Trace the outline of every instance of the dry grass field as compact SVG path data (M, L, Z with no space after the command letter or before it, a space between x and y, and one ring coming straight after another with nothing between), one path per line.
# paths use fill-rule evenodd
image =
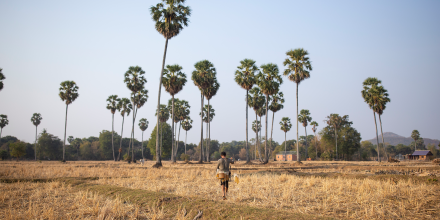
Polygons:
M440 165L424 162L379 163L375 162L306 162L299 166L292 166L292 162L274 162L264 165L244 165L240 163L233 165L233 172L241 176L238 184L231 182L227 201L221 200L221 191L219 182L214 178L216 163L206 164L165 163L161 169L151 168L154 162L148 162L144 165L121 162L103 161L33 162L0 161L0 219L164 219L192 219L201 212L201 219L361 219L440 219Z

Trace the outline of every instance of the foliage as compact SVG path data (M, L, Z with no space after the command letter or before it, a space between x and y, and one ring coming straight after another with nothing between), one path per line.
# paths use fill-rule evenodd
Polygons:
M189 20L188 18L191 14L191 10L188 6L184 7L185 0L162 0L162 3L159 3L155 6L150 6L150 13L152 17L153 21L155 21L155 27L157 31L167 39L171 39L173 37L177 36L183 28L183 27L188 25Z
M42 122L40 121L44 118L42 118L40 113L34 113L31 119L31 122L36 126L37 126Z
M6 78L2 72L2 70L4 69L0 68L0 91L3 89L4 85L3 80L6 79Z
M284 75L289 77L287 78L297 84L300 84L300 82L310 77L310 72L308 71L312 70L312 68L311 63L308 56L308 51L303 49L304 48L299 48L297 49L288 51L286 54L288 56L283 63L284 66L287 66L287 69L284 70Z
M62 159L62 144L61 140L57 137L49 133L48 133L46 129L43 129L42 133L40 133L37 143L37 158L55 160Z
M254 120L252 123L252 130L255 132L259 132L261 129L261 125L260 121L258 121Z
M190 156L187 154L181 154L180 157L181 160L185 161L189 161L190 160Z
M79 95L78 92L79 87L78 87L74 81L64 81L62 82L61 82L59 90L60 91L59 96L63 102L64 101L68 106L70 104L77 99Z
M183 87L187 81L186 79L186 75L181 71L182 67L176 64L174 65L167 65L166 68L163 73L162 83L166 91L172 96L173 96L182 90Z
M159 121L162 122L162 123L167 121L170 117L170 115L169 110L166 105L161 104L159 110ZM157 116L157 112L156 111L155 116Z
M171 146L172 142L171 135L171 126L167 123L160 123L159 131L162 130L162 132L158 132L163 135L163 137L159 136L159 138L163 138L163 148L161 158L170 158L171 156ZM154 128L148 141L148 145L147 145L150 151L150 155L151 153L155 159L156 153L156 142L157 124ZM159 142L160 144L160 139Z
M7 115L1 114L0 117L0 128L3 129L7 124L8 126L9 122L7 118Z
M6 150L0 150L0 157L3 161L4 160L8 157L8 154Z
M118 104L120 103L121 99L119 99L117 95L112 95L108 97L107 102L107 106L106 108L110 110L112 114L116 114L115 113L118 108Z
M203 120L206 124L207 123L212 121L214 116L215 116L215 111L212 107L212 105L206 105L203 107ZM209 110L209 122L208 119L208 108ZM202 113L199 113L200 116Z
M103 130L104 131L100 132L99 139L100 159L106 160L113 159L112 152L112 133L111 131ZM121 137L115 132L114 133L114 140L115 142L119 142Z
M248 103L249 107L253 108L255 112L256 112L265 105L266 99L266 98L261 92L260 88L256 87L254 87L249 91L250 95L248 95Z
M188 116L182 123L181 125L183 130L188 131L192 128L192 126L193 120Z
M236 68L239 70L236 70L235 75L235 82L239 85L244 89L248 90L252 89L253 85L256 84L256 74L259 68L255 65L255 61L250 59L245 59L241 61L240 62L241 65Z
M283 117L279 124L281 125L280 129L286 133L286 132L290 131L290 130L292 126L291 121L290 123L290 118L286 117Z
M16 157L18 161L18 159L26 154L26 143L24 142L18 141L16 142L11 144L10 147L10 154L12 157Z
M148 122L146 118L142 118L141 120L140 118L139 125L138 123L140 129L143 131L145 131L148 127L149 122Z
M122 116L129 115L131 111L133 106L132 105L130 102L130 99L126 98L121 98L118 103L117 106L117 110L120 111L121 115Z

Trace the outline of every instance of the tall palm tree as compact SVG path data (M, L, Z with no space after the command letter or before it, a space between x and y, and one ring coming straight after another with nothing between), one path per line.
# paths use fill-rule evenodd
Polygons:
M250 95L247 96L248 102L249 107L253 108L253 109L255 112L256 120L254 121L258 121L258 119L257 117L259 112L263 113L266 111L261 110L259 110L263 108L266 101L266 99L264 95L261 92L260 88L256 87L254 87L249 91ZM259 143L260 142L258 138L258 132L256 132L256 144L255 144L258 151L260 157L260 161L263 162L261 158L260 148L258 146L257 148L257 143ZM261 132L261 129L258 130ZM260 115L260 119L261 121L261 117Z
M378 114L379 118L381 133L383 147L387 158L388 158L388 156L386 150L386 146L384 140L383 130L382 127L381 116L383 113L386 107L386 104L391 101L389 97L388 98L389 95L386 89L383 88L383 86L378 86L377 89L377 101L375 107L372 109Z
M364 100L369 106L373 111L375 125L376 133L377 149L378 155L378 159L379 163L381 161L380 156L378 133L376 117L376 113L375 108L379 101L380 90L382 90L378 87L380 87L381 81L374 77L368 77L363 83L363 89L361 92L361 94Z
M252 123L252 129L256 134L257 139L256 137L256 139L254 149L255 147L255 155L256 155L258 151L260 162L262 162L263 161L261 157L260 148L259 150L259 145L257 144L258 140L258 132L262 131L261 130L261 125L260 121L256 120L255 119ZM256 160L256 157L255 158Z
M212 86L216 80L216 70L214 66L210 61L206 60L203 60L198 62L194 65L196 70L195 69L192 73L192 79L194 83L199 89L201 92L201 111L203 111L204 101L204 97L203 99L205 89L206 89ZM201 139L200 141L201 145L201 149L199 163L203 163L203 117L201 117Z
M65 81L60 84L62 86L59 88L60 94L59 92L59 96L66 104L66 109L65 124L65 128L63 146L63 161L65 161L65 144L66 138L67 120L68 106L74 101L78 98L79 94L78 95L78 90L79 88L74 81Z
M256 80L255 76L256 72L257 74L258 68L256 65L254 60L249 59L245 59L241 61L240 62L241 65L236 68L239 70L236 70L235 75L235 82L239 85L244 89L246 90L246 146L245 144L246 150L246 163L250 163L249 147L248 140L248 98L249 90L252 89L253 85L256 84Z
M420 134L418 130L413 130L411 134L411 138L413 139L415 144L415 149L414 149L416 152L417 148L416 150L417 146L417 140L420 139Z
M163 79L163 85L165 89L172 97L172 104L171 108L172 112L172 119L176 118L175 117L174 106L174 96L181 91L187 80L186 79L186 75L181 71L182 67L176 64L174 65L167 65L165 70L163 70L164 74ZM172 123L172 153L172 162L176 162L176 160L174 152L176 148L175 147L174 138L175 134L174 127L174 123Z
M189 20L188 18L191 14L191 10L188 6L184 7L185 0L162 0L162 2L150 7L150 13L152 16L152 18L155 22L155 27L158 32L165 37L166 40L160 77L158 97L157 112L157 128L159 128L159 117L160 105L161 89L164 71L167 48L168 44L168 40L178 35L183 28L183 27L188 25ZM162 166L161 162L159 144L159 132L157 132L156 137L156 163L153 167L158 167Z
M182 121L189 117L190 111L190 106L187 100L181 100L179 104L179 109L177 117L179 118L179 130L177 138L176 147L175 156L177 159L177 155L179 144L178 144L180 140L180 129L182 126Z
M206 89L205 88L204 95L208 101L208 108L207 110L208 118L212 118L210 116L210 107L211 109L210 100L211 98L216 95L219 89L220 85L216 79L211 86ZM207 139L207 150L208 154L207 157L207 161L210 162L209 154L210 146L210 140L211 142L210 134L210 124L212 120L212 119L208 122L207 126L207 130L209 130L207 133L207 137L209 132L209 137Z
M119 152L117 160L119 161L120 159L120 155L122 151L122 150L123 130L124 126L125 115L129 116L131 109L132 111L132 107L133 107L128 98L122 98L118 103L117 108L120 112L123 118L122 123L120 145Z
M298 103L298 87L301 82L310 77L310 72L312 69L311 63L308 56L308 51L301 48L289 51L285 54L289 57L283 63L284 66L287 66L287 69L284 70L284 75L289 77L288 79L296 83L296 117L297 121L296 125L297 129L297 140L299 140L299 136L298 132L299 128L298 115L299 115L298 110L299 110ZM300 162L299 149L299 141L297 141L297 162Z
M0 92L3 88L4 84L3 85L3 80L6 79L3 73L2 72L2 68L0 68Z
M172 98L168 100L168 108L169 110L173 109L173 105L174 106L174 117L172 117L172 121L171 122L173 126L172 130L173 136L174 141L172 141L172 146L176 146L177 145L177 141L176 134L177 125L180 121L180 117L178 115L180 114L181 108L181 100L177 98L174 99L174 104L173 104L173 100ZM175 149L175 147L172 147L171 150L171 157L173 157Z
M36 126L35 141L34 148L35 156L35 160L37 160L36 157L37 147L36 149L37 137L37 128L43 118L42 118L40 113L34 113L31 119L31 122Z
M8 126L9 122L7 118L7 115L1 114L0 117L0 139L2 134L2 130L7 124Z
M168 110L167 106L162 104L163 105L160 105L159 117L160 123L165 123L170 117L169 108ZM159 155L162 155L162 151L163 137L162 132L163 134L163 126L160 126L160 138ZM158 133L159 133L158 129L157 132ZM157 112L156 115L154 116L157 116ZM157 156L157 151L156 154ZM160 162L161 164L161 161Z
M207 124L206 129L206 142L208 142L208 139L211 137L208 137L208 124L212 121L214 116L215 116L215 110L209 105L205 105L203 109L203 112L200 112L199 115L201 115L203 119L203 121ZM207 145L205 151L206 151L205 155L207 163L208 162L210 162L209 157L209 144L207 143L205 144Z
M136 115L136 109L137 105L135 96L138 92L143 90L144 89L144 85L147 81L143 75L145 74L145 70L144 72L141 67L137 66L130 66L128 70L126 72L124 76L124 84L125 82L127 87L131 92L131 100L133 104L133 112L132 117L133 115L131 138L131 143L133 143L134 135L134 127ZM140 97L143 94L139 94ZM134 160L133 156L131 160Z
M316 158L318 158L317 148L316 143L316 134L317 128L315 127L319 126L317 122L315 121L313 121L309 124L313 126L312 129L312 130L314 133L315 144Z
M137 91L132 98L132 100L135 105L135 110L133 111L134 117L135 118L136 118L138 109L140 108L147 102L148 98L148 90L144 89ZM132 132L131 150L132 152L132 163L134 160L134 127L133 125Z
M117 109L117 106L120 100L117 95L112 95L108 97L107 102L107 106L106 108L110 110L112 115L112 144L113 158L115 162L116 160L114 148L114 115Z
M275 113L280 110L284 108L283 104L285 100L284 101L284 96L282 92L278 92L277 94L272 95L272 101L270 105L269 106L269 111L270 109L273 113L272 124L271 128L271 132L270 145L272 149L272 137L273 133L274 115Z
M310 114L309 110L303 109L300 112L299 116L298 114L298 120L301 122L305 129L305 149L306 153L305 153L306 158L308 158L308 153L307 133L306 126L307 128L308 123L312 121L312 117L309 116Z
M185 131L186 132L185 137L185 154L187 154L186 149L187 135L187 131L189 131L192 127L193 120L191 120L189 116L183 121L182 126L182 127Z
M257 110L257 114L259 118L259 121L262 127L262 121L261 117L265 116L266 115L266 111L265 104L262 104L264 105ZM261 128L259 135L260 138L259 139L258 146L259 144L259 149L261 149L261 146L260 145L264 138L261 133L262 131L262 130ZM264 160L263 161L264 163Z
M286 117L283 117L279 124L281 125L281 128L280 129L285 132L285 145L284 158L286 162L286 154L287 148L286 133L291 130L292 125L290 121L290 118Z
M266 114L265 121L265 159L264 163L268 163L269 159L267 145L268 140L267 136L268 132L268 124L269 96L275 95L279 91L279 87L282 83L283 81L281 77L281 75L279 75L279 70L277 65L272 63L268 63L270 64L265 64L260 66L261 70L262 70L257 76L257 83L260 88L262 92L262 93L266 95L266 99L265 108L266 111L265 116Z
M141 120L140 118L139 124L138 124L140 128L142 131L142 143L141 141L142 156L143 160L145 158L143 152L143 136L144 132L148 127L149 122L148 122L146 118L142 118Z

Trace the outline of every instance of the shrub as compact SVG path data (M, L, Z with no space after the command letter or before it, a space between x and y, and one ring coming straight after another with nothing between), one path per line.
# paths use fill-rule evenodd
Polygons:
M181 154L180 159L185 161L189 161L190 157L188 154L183 154L185 153Z

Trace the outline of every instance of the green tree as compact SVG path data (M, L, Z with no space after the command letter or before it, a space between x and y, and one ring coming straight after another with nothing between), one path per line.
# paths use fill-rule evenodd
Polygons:
M216 80L216 70L214 66L210 61L206 60L203 60L198 62L194 65L195 69L192 73L192 79L194 83L199 89L201 92L201 111L203 111L204 102L204 98L203 98L205 90L206 89L213 86L213 85ZM199 163L203 163L203 118L201 115L201 149L200 154Z
M171 135L171 126L167 123L162 123L158 124L162 127L159 128L162 130L162 149L159 153L162 158L170 158L171 156L171 146L172 142ZM156 144L155 146L156 141L155 139L157 136L157 126L155 126L148 141L147 147L150 149L150 153L153 155L157 155L156 150Z
M312 69L311 63L308 56L308 51L301 48L289 51L285 54L289 57L284 61L283 65L289 67L284 70L284 75L289 77L288 79L296 83L296 107L297 113L296 111L297 127L297 141L299 136L298 131L299 130L298 123L299 125L298 118L298 87L301 82L310 77L310 72ZM297 162L300 162L299 149L299 142L297 142Z
M382 126L381 117L386 107L386 104L390 102L389 94L388 94L386 89L383 88L383 86L379 86L378 89L377 101L375 107L374 106L374 111L378 114L379 118L381 133L382 141L384 148L386 154L386 147L384 139L383 131ZM389 156L387 155L386 155L387 157Z
M37 135L37 128L38 126L41 122L42 118L40 113L34 113L31 119L31 122L36 126L35 141L34 148L35 146L35 160L37 160L36 152L37 148L36 149Z
M113 136L114 128L114 115L116 111L118 108L118 104L120 101L120 100L117 95L112 95L108 97L107 102L107 106L106 108L111 111L112 117L112 146L113 156L113 160L116 161L115 153L114 148L114 140Z
M418 150L417 149L417 142L420 138L420 134L418 130L413 130L411 134L411 137L414 141L415 142L414 147L414 151Z
M143 105L142 101L144 100L146 95L147 95L148 90L144 90L144 86L147 81L143 75L145 74L145 70L144 72L141 67L137 66L130 66L128 70L127 70L125 74L124 83L126 83L127 88L131 91L131 99L133 107L133 112L132 116L133 116L131 136L132 143L133 143L134 135L134 127L136 116L136 107L137 107L142 104ZM132 161L134 161L133 155L132 157ZM133 154L133 149L132 151L132 156ZM145 100L144 104L147 101Z
M79 156L80 146L82 142L83 141L79 138L74 138L73 136L69 136L68 140L69 144L75 148L76 148L77 152L77 160L79 160Z
M60 150L63 146L61 140L57 137L53 135L48 133L46 129L43 129L43 130L38 139L37 148L40 156L39 157L40 159L44 158L45 159L51 159L53 160L62 158Z
M207 163L208 162L210 162L210 153L209 155L210 149L211 140L210 135L210 124L212 120L212 119L210 116L211 113L210 108L212 107L210 104L210 99L212 99L212 97L216 95L219 89L220 85L217 80L214 80L213 84L209 87L204 90L204 95L208 101L208 105L207 114L210 119L208 122L207 127L207 144L206 148L208 153L206 156Z
M272 95L271 103L269 106L269 111L270 109L273 113L272 124L271 128L271 132L270 145L272 146L273 129L274 121L274 114L278 111L284 108L283 104L285 100L284 101L284 96L282 92L278 92L277 94Z
M336 151L336 159L339 159L338 150L338 132L341 127L346 125L350 125L353 123L348 121L348 115L342 116L344 117L339 116L339 114L330 114L330 116L327 116L325 121L326 121L327 124L333 128L335 141Z
M249 107L253 108L256 114L256 120L254 121L258 121L258 119L257 117L259 112L262 113L266 112L265 111L263 108L266 101L266 99L264 95L261 92L260 88L256 87L254 87L249 91L250 95L248 95L247 100L248 98L248 103ZM260 149L257 143L260 143L258 136L258 132L256 132L256 141L255 148L259 150L258 151L260 162L264 162L263 161L261 157ZM258 129L258 131L261 131L261 129ZM260 119L261 121L261 117L260 115Z
M185 131L186 132L185 137L185 156L187 153L187 133L192 127L193 120L188 116L183 122L182 125L182 127Z
M129 116L131 109L132 111L132 107L133 107L128 98L121 98L118 103L117 108L118 111L120 111L121 115L123 118L122 123L121 134L120 147L118 151L118 156L117 160L119 161L120 159L120 155L122 151L122 147L123 133L124 123L125 115Z
M162 3L159 3L155 6L150 6L150 13L152 18L155 22L155 27L158 32L165 37L166 40L164 52L159 85L158 100L156 116L157 114L157 122L156 126L159 126L159 117L160 105L161 89L166 57L167 48L168 44L168 40L178 35L183 28L183 27L188 25L189 19L188 19L191 14L191 10L188 6L184 7L185 0L162 0ZM159 132L157 132L156 143L156 163L153 167L158 167L162 166L160 157L159 140Z
M279 70L277 65L272 63L268 63L270 64L265 64L260 66L262 71L257 75L257 83L260 88L262 93L266 95L265 112L266 117L265 118L265 139L267 140L268 130L268 123L269 97L278 93L279 87L283 82L280 74L279 76ZM267 141L265 143L265 159L264 163L268 163L269 159L267 144Z
M307 136L307 131L306 126L307 128L308 123L312 121L312 117L309 116L310 114L309 110L303 109L302 109L298 117L298 121L301 122L305 129L305 136ZM308 154L308 148L307 150L308 144L307 140L306 138L305 145L306 151L305 158L308 158L307 152Z
M2 129L7 125L9 124L9 120L7 119L7 115L5 115L1 114L0 117L0 139L2 134Z
M179 131L176 144L177 148L175 152L175 158L177 158L177 154L179 151L179 144L177 143L180 143L180 129L182 126L182 121L189 117L190 111L190 106L187 100L181 100L179 103L177 114L176 116L179 120Z
M3 88L4 84L3 85L3 80L6 79L3 73L2 72L2 68L0 68L0 92Z
M317 122L315 121L313 121L309 124L313 126L312 129L313 133L314 131L315 146L316 158L318 158L318 155L316 143L316 134L317 128L315 127L319 126Z
M24 142L18 141L16 142L11 144L10 146L10 150L11 150L10 154L12 157L16 157L17 161L18 161L20 157L24 156L26 153L26 143Z
M235 82L239 85L244 89L246 90L246 147L245 145L246 151L246 163L250 163L249 145L248 140L248 105L249 91L256 83L256 79L255 74L257 73L258 69L256 65L254 60L249 59L245 59L241 61L240 62L241 65L236 68L239 70L236 70L235 75Z
M170 118L174 119L175 117L174 104L174 96L182 90L187 81L186 76L182 71L182 67L176 64L174 65L167 65L165 70L164 68L163 72L164 76L163 77L162 82L165 89L172 97L171 102L171 111L172 117ZM172 153L171 158L173 162L176 162L175 153L177 148L174 145L174 135L175 137L174 123L172 123ZM176 117L178 118L176 119L180 121L180 117Z
M74 81L65 81L60 84L59 92L60 90L59 97L60 97L62 101L66 103L66 109L65 124L65 128L63 146L63 161L65 161L65 143L66 139L67 121L67 116L68 108L69 104L70 104L77 99L79 95L78 92L79 87L78 87Z
M284 158L286 161L287 142L286 137L286 133L291 130L292 125L289 118L287 117L283 117L279 124L281 125L281 128L280 129L285 132L285 142L284 140L285 145Z
M143 147L144 149L143 144L143 136L144 132L148 127L149 122L148 122L146 118L142 118L141 120L140 118L139 124L138 124L140 128L142 131L142 156L143 160L145 158L144 156Z
M148 96L148 90L144 89L137 91L132 99L132 100L135 104L136 110L134 111L133 112L135 118L136 118L138 109L142 107L147 102ZM131 158L133 162L135 159L134 150L135 142L132 141L131 144L132 156ZM132 136L134 139L134 129L133 127Z
M108 130L104 130L100 132L99 139L99 145L100 155L101 159L106 160L112 159L112 149L111 151L112 145L112 136L114 136L115 140L118 140L119 142L120 137L116 132L106 131ZM84 157L87 155L82 154L82 157Z
M162 105L160 106L159 117L160 123L165 123L170 117L169 110L166 105ZM161 126L159 123L160 129L160 140L159 155L162 155L163 149L163 127L165 126ZM153 144L152 142L151 146ZM149 150L152 152L151 150L151 149ZM150 140L149 143L151 142ZM153 151L155 152L157 151ZM157 116L157 113L156 114Z

